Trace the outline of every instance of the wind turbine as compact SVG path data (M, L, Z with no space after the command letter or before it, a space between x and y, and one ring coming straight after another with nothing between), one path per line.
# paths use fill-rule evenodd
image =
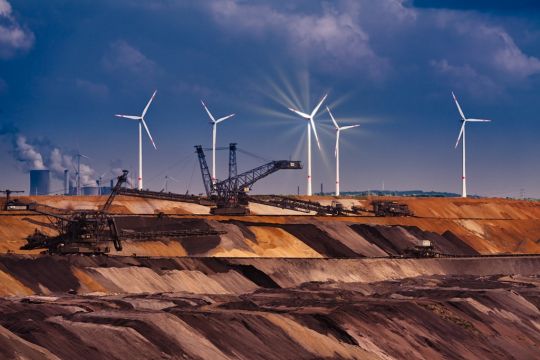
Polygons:
M308 160L307 173L307 195L310 196L312 195L312 188L311 155L311 128L313 130L318 147L320 151L320 144L317 133L314 121L314 118L323 102L324 102L328 94L325 94L317 105L309 115L305 113L291 108L287 108L308 121L307 126Z
M201 102L209 117L211 121L210 124L212 124L212 180L215 184L216 180L216 144L217 128L217 124L225 120L234 116L234 113L220 118L216 120L209 110L202 99Z
M462 197L467 198L466 170L466 147L465 128L467 122L491 122L491 120L482 119L466 118L460 106L456 97L452 91L452 95L456 105L459 113L461 117L461 122L462 124L455 146L456 149L460 141L462 138Z
M100 175L96 181L98 189L98 194L101 195L102 195L102 180L104 176L108 173L108 171Z
M349 129L361 126L357 124L353 125L339 127L337 123L328 106L326 106L327 111L331 118L335 127L336 133L335 158L336 156L336 187L335 196L340 196L340 177L339 148L340 132Z
M137 187L139 191L143 189L142 161L142 127L143 125L154 148L157 149L144 118L150 105L152 102L158 90L155 90L152 96L148 102L141 115L139 116L125 115L117 114L114 116L138 121L138 127L139 149L139 156L138 160L139 164L138 175L138 183Z
M84 158L89 159L89 157L82 154L81 155L79 151L75 156L77 157L77 167L76 172L77 170L76 177L76 195L81 195L81 191L80 174L80 161L81 157Z

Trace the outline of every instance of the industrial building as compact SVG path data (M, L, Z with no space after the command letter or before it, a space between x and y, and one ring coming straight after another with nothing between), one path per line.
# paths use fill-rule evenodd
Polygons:
M29 195L48 195L50 192L50 170L30 170L30 182Z

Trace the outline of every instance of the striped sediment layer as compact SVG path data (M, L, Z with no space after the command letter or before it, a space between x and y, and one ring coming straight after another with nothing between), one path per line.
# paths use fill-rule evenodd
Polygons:
M326 358L355 359L449 358L530 359L537 357L540 340L540 296L538 275L540 257L461 258L457 259L323 259L221 258L156 258L4 255L0 260L0 358L65 359L303 359Z
M186 257L172 258L89 256L33 256L5 255L0 257L0 296L49 295L61 293L85 294L129 294L175 292L184 292L196 294L246 294L262 288L293 288L309 282L368 283L426 276L488 276L501 274L533 276L540 273L540 256L471 258L403 259L326 259L234 258L192 258Z
M413 247L421 240L430 240L438 252L451 255L523 253L528 254L540 253L540 220L486 220L399 218L352 217L258 216L231 218L216 217L170 216L158 217L131 215L119 215L117 219L120 229L128 232L174 230L208 229L221 231L221 235L169 238L156 238L124 241L123 251L111 253L115 255L164 256L243 257L315 257L338 258L373 257L403 254L407 248ZM19 249L26 243L25 237L38 229L50 234L54 233L47 218L38 216L0 216L0 252L33 253Z
M129 231L139 231L196 229L212 229L226 232L221 235L185 238L159 238L124 241L124 250L113 255L235 257L304 257L347 258L398 255L421 240L430 240L438 252L453 255L494 254L517 253L540 253L540 202L499 199L412 198L389 198L408 205L414 211L415 217L375 217L370 215L359 217L336 217L289 215L295 212L254 204L254 215L243 217L209 216L208 207L196 204L119 196L115 201L112 208L121 229ZM37 229L51 235L55 234L48 218L30 212L0 211L0 253L10 252L30 254L39 252L20 251L20 247L26 243L25 238ZM28 202L34 200L63 209L97 209L105 197L78 197L52 196L23 199ZM358 206L369 208L369 199L339 199L345 207ZM324 204L332 202L329 197L313 199ZM159 213L166 214L160 217L153 215Z

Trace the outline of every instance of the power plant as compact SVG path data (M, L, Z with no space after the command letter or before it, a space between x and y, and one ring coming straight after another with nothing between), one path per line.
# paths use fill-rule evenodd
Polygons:
M50 170L30 170L30 178L29 195L50 195Z

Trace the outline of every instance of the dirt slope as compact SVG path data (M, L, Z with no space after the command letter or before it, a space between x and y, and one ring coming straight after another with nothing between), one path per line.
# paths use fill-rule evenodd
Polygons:
M5 274L0 289L0 358L65 359L303 359L326 358L353 359L392 359L415 358L443 359L531 359L536 357L540 340L540 296L538 276L540 257L473 259L390 260L386 259L278 259L154 258L56 256L29 257L0 255L0 270Z

